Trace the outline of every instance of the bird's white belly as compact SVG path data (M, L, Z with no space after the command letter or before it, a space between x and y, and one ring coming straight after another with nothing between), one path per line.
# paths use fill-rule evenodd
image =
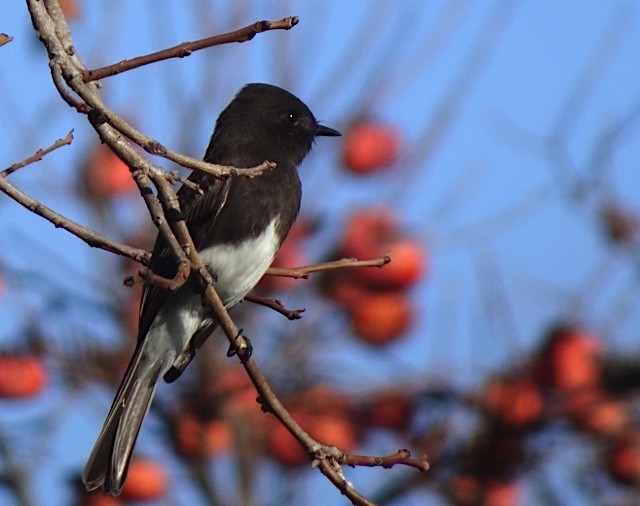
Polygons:
M238 245L222 244L200 251L200 257L204 264L208 266L216 278L215 288L225 306L229 308L236 304L251 290L264 274L272 262L278 247L278 240L276 234L276 220L274 219L262 235ZM211 319L210 312L203 304L200 294L194 292L192 286L184 285L175 294L169 295L150 327L145 343L145 355L152 360L162 357L161 375L167 371L180 351L184 349L192 335L202 326L205 321Z
M227 244L217 245L200 251L200 258L216 277L215 289L226 307L231 307L239 302L258 282L271 264L277 251L279 242L276 233L276 219L274 219L260 236L237 245Z

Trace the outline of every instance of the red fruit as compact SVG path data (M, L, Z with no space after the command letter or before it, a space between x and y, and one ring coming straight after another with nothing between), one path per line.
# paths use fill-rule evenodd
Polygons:
M500 378L492 381L485 387L482 403L484 409L496 420L506 426L516 429L526 427L540 420L544 406L542 395L536 383L529 379L520 379L512 380Z
M595 402L584 410L578 418L577 422L580 428L594 435L599 436L611 437L620 434L631 423L631 417L629 411L629 407L623 402L611 399L603 399Z
M81 496L75 506L119 506L123 504L119 499L105 494L102 492L93 492L89 493L85 493Z
M167 490L167 475L165 470L159 463L144 459L138 459L131 462L128 473L122 492L122 498L134 501L155 500L159 499L165 495Z
M182 455L186 457L202 456L205 455L202 442L203 436L203 429L202 424L191 415L184 415L176 419L173 426L174 438L177 450Z
M406 239L389 244L386 252L380 251L376 256L387 253L391 253L392 261L382 267L359 268L354 271L357 278L363 283L373 288L382 289L399 289L409 287L419 280L425 270L424 261L424 254L421 245L414 241Z
M519 504L520 492L520 485L516 482L502 481L495 480L497 481L491 481L485 486L484 495L482 502L482 506L514 506Z
M349 452L353 451L357 444L357 432L352 422L343 416L333 415L322 415L314 418L309 428L309 434L315 439L321 443L335 446L344 451Z
M349 311L355 308L360 301L372 295L372 292L355 281L350 277L345 277L337 278L331 280L326 292L329 297L345 309Z
M634 430L621 439L609 455L608 464L609 471L613 478L623 483L636 486L640 484L640 433Z
M408 393L400 390L389 390L376 394L371 405L368 410L368 414L366 422L374 426L395 430L402 430L407 427L412 408L412 402Z
M271 455L277 462L286 467L298 467L310 462L310 458L308 454L297 440L291 434L286 427L282 425L279 421L273 421L271 430L267 433L266 444L268 450ZM311 416L303 412L297 411L290 411L293 418L302 426L308 426Z
M352 451L355 447L357 442L357 435L354 426L347 418L335 414L321 415L312 414L301 409L290 410L293 417L314 439L323 444L333 445L346 452ZM297 467L310 463L310 457L300 444L281 423L274 421L272 428L267 435L266 441L267 447L272 457L282 465L288 467Z
M607 394L602 390L598 388L577 390L565 396L562 400L562 411L566 416L575 421L579 420L583 417L585 412L589 410L591 406L604 400L607 399Z
M65 16L68 20L71 20L79 18L81 14L80 9L78 5L78 0L59 0L59 4L62 11Z
M537 367L540 383L563 392L572 392L577 390L597 387L601 381L601 367L599 362L602 352L602 345L599 339L593 335L577 327L561 326L552 330L546 345L539 358Z
M389 292L367 296L359 301L352 311L352 326L355 334L363 340L371 344L378 345L396 340L411 326L413 318L413 311L410 301L403 293L395 292Z
M106 145L100 144L93 150L85 164L84 171L84 184L87 191L90 196L100 198L108 198L137 190L137 186L131 175L128 166L118 158L116 154Z
M380 208L361 211L354 214L347 224L342 243L342 252L347 256L361 259L374 258L388 254L392 255L392 262L380 268L376 267L358 268L353 271L355 279L370 287L376 289L398 289L410 286L418 280L425 270L425 258L423 247L416 241L401 237L399 221L390 211Z
M351 402L349 398L332 387L324 384L317 384L299 393L293 401L296 407L310 414L345 416L350 416L352 408Z
M470 506L478 504L482 493L482 485L477 477L470 475L459 475L452 481L450 493L453 503L459 506Z
M353 214L350 219L345 230L342 245L342 251L347 256L361 259L372 258L388 253L388 248L390 244L399 238L399 219L390 211L383 208L376 208L359 211Z
M357 174L366 174L391 165L397 160L400 149L400 141L397 132L389 126L364 122L355 124L347 133L344 140L343 162L346 168Z
M34 356L2 356L0 359L0 397L17 398L31 397L41 392L47 384L47 373L43 364L40 359Z
M226 397L226 408L230 414L240 413L260 416L261 412L258 408L258 404L256 400L258 395L253 384L243 367L228 367L223 370L216 382L218 391Z
M176 446L180 454L186 457L206 457L228 451L231 446L232 437L230 429L225 421L217 419L201 422L189 414L183 414L175 421L174 431Z

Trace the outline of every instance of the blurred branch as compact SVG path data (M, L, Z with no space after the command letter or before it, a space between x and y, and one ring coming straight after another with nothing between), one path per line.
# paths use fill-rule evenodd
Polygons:
M532 213L537 208L548 202L548 200L555 188L545 185L533 191L528 195L523 198L512 207L501 211L492 216L485 218L470 225L461 227L458 229L434 238L438 244L445 244L450 247L454 245L458 246L462 244L476 243L495 231L505 232L508 227L524 216Z
M589 165L593 177L596 182L605 178L613 150L616 146L632 127L636 126L640 115L640 102L637 97L629 108L622 116L609 124L604 130L601 135Z
M0 455L3 459L2 481L7 484L14 494L18 504L21 506L34 506L37 504L32 495L32 488L28 482L29 475L24 467L19 464L14 457L10 443L4 432L0 430Z
M578 169L572 158L568 148L568 137L572 128L577 120L588 96L593 89L604 68L613 60L613 54L622 39L622 35L626 32L630 18L628 14L628 9L624 8L618 11L611 22L601 43L587 64L570 94L561 106L552 132L547 141L547 154L553 164L569 182L570 187L573 179L577 177Z
M160 51L137 57L93 70L83 69L82 74L86 83L108 77L152 63L172 58L181 58L189 56L195 51L219 45L235 42L242 43L253 39L257 34L272 30L288 30L298 24L300 18L296 16L291 16L278 21L273 21L262 20L235 31L210 37L192 42L185 42Z
M469 53L466 61L449 87L446 95L432 116L423 133L419 136L422 140L412 158L421 160L423 165L436 149L449 132L463 105L464 99L469 93L489 59L493 49L506 26L516 2L512 0L504 0L497 3L494 11L481 31L481 36Z

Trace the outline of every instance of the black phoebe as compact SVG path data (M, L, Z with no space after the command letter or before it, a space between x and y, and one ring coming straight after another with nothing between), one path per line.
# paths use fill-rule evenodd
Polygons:
M254 167L269 159L278 165L254 178L237 176L221 180L199 171L193 171L188 178L205 191L203 195L184 185L178 192L181 209L196 248L215 279L215 289L226 307L230 308L243 299L265 273L298 214L302 188L296 169L311 148L316 136L337 136L339 132L319 124L307 106L295 96L280 88L265 84L247 84L219 116L204 159L208 162L242 168ZM88 490L103 487L106 492L116 496L121 492L136 439L145 415L149 408L159 376L171 382L182 372L198 348L215 327L212 312L202 304L198 280L192 278L174 293L148 282L144 287L140 315L137 346L96 443L83 472L83 480ZM177 273L177 263L161 234L158 234L149 266L154 273L171 278Z

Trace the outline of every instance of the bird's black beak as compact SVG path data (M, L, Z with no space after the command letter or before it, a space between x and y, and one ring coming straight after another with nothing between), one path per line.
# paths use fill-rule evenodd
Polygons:
M327 127L323 125L317 125L315 136L341 136L341 133L338 131L329 127Z

